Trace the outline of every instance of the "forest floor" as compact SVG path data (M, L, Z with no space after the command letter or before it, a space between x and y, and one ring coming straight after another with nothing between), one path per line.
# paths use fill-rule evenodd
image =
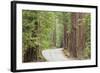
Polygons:
M42 54L47 61L63 61L70 60L70 59L66 57L63 51L63 48L58 48L54 49L50 49L44 50L43 49Z

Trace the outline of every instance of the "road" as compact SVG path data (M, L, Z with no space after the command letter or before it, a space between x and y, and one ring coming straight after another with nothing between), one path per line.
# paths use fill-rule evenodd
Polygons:
M57 48L55 49L51 49L43 50L42 53L43 57L44 56L47 61L65 61L69 59L64 55L63 50L62 48Z

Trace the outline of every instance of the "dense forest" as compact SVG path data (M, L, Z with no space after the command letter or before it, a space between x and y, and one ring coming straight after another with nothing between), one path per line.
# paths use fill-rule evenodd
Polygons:
M65 12L47 11L43 11L27 10L23 10L22 13L22 50L23 62L43 62L48 61L43 57L42 52L43 50L48 49L62 48L64 49L63 51L66 56L67 57L76 59L81 60L86 59L90 59L91 57L91 41L90 36L91 38L90 30L91 32L90 26L91 18L90 13L71 12Z

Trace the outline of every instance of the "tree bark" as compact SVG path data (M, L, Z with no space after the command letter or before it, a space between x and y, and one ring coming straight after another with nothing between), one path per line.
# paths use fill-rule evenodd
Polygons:
M55 23L53 34L53 47L56 47L56 25Z
M76 44L77 46L76 39L77 35L76 37L77 31L76 32L77 28L78 21L77 23L78 18L77 13L73 13L71 14L72 24L72 28L71 35L71 39L70 44L71 42L70 50L69 50L71 57L76 58L77 58L77 47Z
M85 14L81 13L78 13L78 15L79 19L77 33L78 31L77 36L78 34L77 39L78 42L77 43L77 54L79 59L82 59L84 55L85 41L85 31L84 18Z
M67 49L67 27L65 23L64 26L64 33L63 44L64 49Z

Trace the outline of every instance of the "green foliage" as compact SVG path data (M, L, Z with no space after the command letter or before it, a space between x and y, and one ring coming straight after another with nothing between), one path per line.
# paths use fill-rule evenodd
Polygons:
M85 20L86 33L86 37L85 38L86 42L86 46L84 50L84 55L86 56L84 56L87 60L87 58L91 58L91 31L90 33L91 29L91 24L90 26L91 22L90 24L91 20L91 17L89 13L87 13L84 19L85 19L84 22Z
M37 50L41 50L53 48L59 48L64 46L61 46L62 43L63 45L63 40L61 40L65 37L63 36L64 34L64 24L65 24L67 29L66 31L70 33L72 29L71 20L71 14L73 13L69 12L59 12L43 11L27 10L23 10L22 13L22 32L23 30L22 37L23 53L24 55L26 50L27 52L27 49L31 48ZM86 29L86 39L85 37L86 41L85 54L85 58L90 57L90 47L91 49L90 45L91 47L90 40L90 14L86 14L85 18L84 18ZM41 54L37 52L39 57L41 56L38 54ZM54 45L54 40L55 42L56 45ZM36 47L39 46L38 48Z

